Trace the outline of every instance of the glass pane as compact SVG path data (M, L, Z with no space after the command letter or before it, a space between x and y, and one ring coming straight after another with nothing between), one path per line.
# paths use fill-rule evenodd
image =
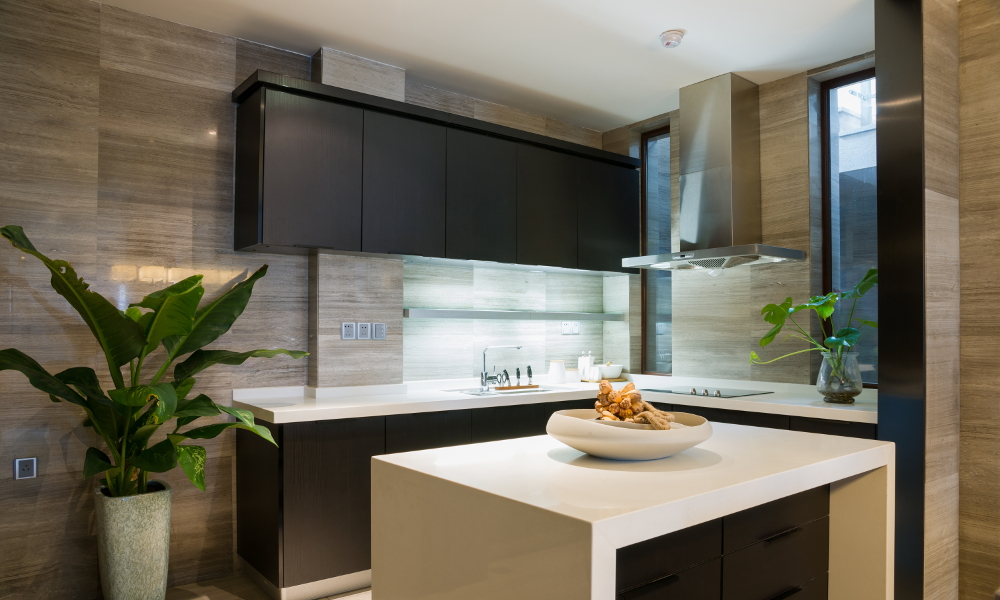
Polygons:
M872 78L830 90L830 170L832 289L838 291L851 289L869 269L877 267L876 152L876 79ZM878 337L876 329L864 327L861 343L857 348L864 383L878 383ZM857 303L854 319L877 320L877 286ZM840 311L841 319L835 323L837 327L845 326L850 304L844 303Z
M645 163L644 167L646 208L646 243L645 254L658 254L671 252L671 211L670 140L669 133L647 138L645 144ZM646 303L645 310L645 370L651 372L670 373L672 369L671 312L671 275L669 271L647 270L645 276Z

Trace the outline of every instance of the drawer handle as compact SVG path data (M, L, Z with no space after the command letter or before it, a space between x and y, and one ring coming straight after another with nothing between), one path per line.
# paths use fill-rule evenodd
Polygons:
M657 589L676 583L680 579L679 575L676 574L647 582L619 593L617 595L618 600L628 600L634 597L632 593L638 590L646 591L651 586L655 584Z
M801 531L802 531L803 527L794 527L794 528L775 534L769 537L763 539L762 541L768 544L778 541Z
M797 594L802 591L802 587L796 587L785 591L771 598L770 600L783 600Z

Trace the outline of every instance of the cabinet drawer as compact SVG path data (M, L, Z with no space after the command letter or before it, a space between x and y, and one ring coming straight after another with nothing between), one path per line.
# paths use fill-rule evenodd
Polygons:
M742 425L779 429L789 429L789 417L782 415L723 409L689 406L674 404L673 409L678 412L686 412L702 416L710 421Z
M472 410L458 410L437 412L391 415L386 417L386 454L471 444L472 418Z
M722 547L722 519L718 519L618 549L616 553L616 590L622 592L682 571L720 556Z
M790 417L790 428L795 431L799 431L866 439L877 439L877 428L875 424L853 422L802 417Z
M721 596L721 558L717 558L711 561L631 590L617 595L618 600L719 600Z
M825 517L793 529L723 557L723 600L768 600L779 597L828 572L829 556L829 517Z
M829 514L829 486L820 487L761 505L724 517L724 529L723 552L727 554L756 543L775 535L820 518Z

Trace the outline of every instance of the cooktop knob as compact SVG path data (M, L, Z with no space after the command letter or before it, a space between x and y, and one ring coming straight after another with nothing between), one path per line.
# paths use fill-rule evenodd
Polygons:
M691 388L690 394L693 395L697 395L697 391L696 388Z
M708 390L707 389L703 389L702 394L702 396L708 396L709 394Z
M722 397L721 391L720 390L716 390L714 394L715 397Z

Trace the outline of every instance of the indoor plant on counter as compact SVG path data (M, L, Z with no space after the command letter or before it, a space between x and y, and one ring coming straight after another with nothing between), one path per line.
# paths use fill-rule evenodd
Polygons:
M84 319L104 353L114 389L104 389L94 369L76 366L53 375L27 355L15 349L0 350L0 369L22 372L34 387L48 394L53 402L68 402L83 408L86 424L102 438L110 455L93 446L86 451L83 477L105 474L96 493L99 559L105 600L134 600L161 599L165 597L169 543L171 490L165 483L148 480L148 473L163 473L179 465L194 485L205 491L205 448L186 441L213 438L232 427L247 429L274 443L269 430L255 423L250 412L217 404L204 394L190 398L196 374L216 364L238 365L253 357L270 357L283 354L299 359L307 352L259 349L242 352L201 349L226 333L248 305L254 283L266 274L266 265L210 302L199 305L203 295L202 275L195 275L148 295L122 312L82 280L68 262L50 259L37 251L19 226L0 227L0 234L20 251L38 258L51 271L51 285ZM235 417L236 421L216 422L198 427L189 427L195 419L225 414ZM159 366L151 377L143 377L144 362L152 356ZM175 421L161 441L150 445L151 438L171 419Z
M780 304L768 304L761 311L765 321L774 326L759 342L762 348L768 346L786 326L793 330L784 339L795 337L808 343L810 347L764 362L754 350L750 354L750 364L768 364L790 356L807 352L818 351L823 352L823 360L817 380L817 389L828 403L852 403L863 387L856 353L848 350L858 344L864 327L878 328L878 322L853 318L858 300L878 284L878 269L870 269L856 286L845 292L834 292L821 296L813 296L807 303L795 305L790 297ZM825 341L820 343L796 322L793 315L804 310L814 310L818 317L820 330ZM851 307L847 317L838 330L835 325L834 316L837 306L842 300L851 300Z

